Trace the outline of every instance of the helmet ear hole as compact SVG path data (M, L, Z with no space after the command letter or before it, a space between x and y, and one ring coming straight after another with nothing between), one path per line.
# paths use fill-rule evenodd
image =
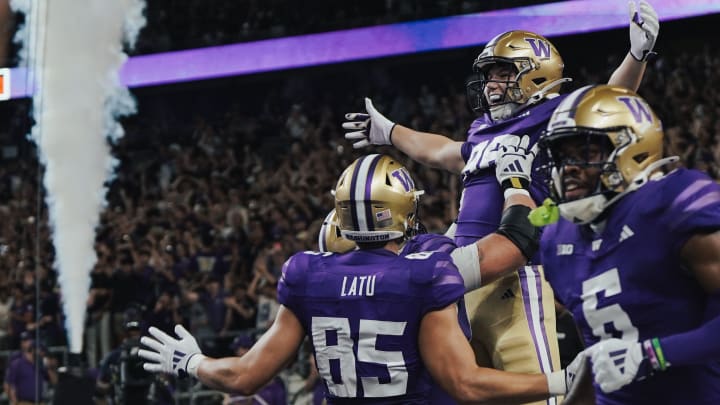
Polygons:
M385 183L387 186L391 186L391 180L389 175L388 173L385 177Z
M541 78L536 78L532 79L533 83L538 86L547 81L548 80L544 77L539 77Z
M633 160L638 164L640 164L644 161L649 157L649 153L648 152L644 152L633 156Z

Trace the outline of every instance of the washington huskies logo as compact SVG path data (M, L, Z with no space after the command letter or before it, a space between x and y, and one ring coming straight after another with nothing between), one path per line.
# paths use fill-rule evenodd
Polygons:
M625 96L617 97L618 100L624 103L633 116L636 123L641 124L644 120L651 124L653 120L650 108L643 100L637 97Z
M404 188L406 193L415 188L415 184L408 171L404 167L396 170L391 173L392 176L400 181Z
M543 58L550 58L550 49L551 51L550 43L546 41L535 39L537 38L524 38L525 41L529 43L536 57Z

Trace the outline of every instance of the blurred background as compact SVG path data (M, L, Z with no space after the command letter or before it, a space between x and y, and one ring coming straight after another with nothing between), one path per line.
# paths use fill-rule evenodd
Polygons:
M122 120L126 135L112 147L119 162L94 244L99 260L92 270L83 351L95 384L94 395L96 403L253 403L252 399L227 397L190 382L147 376L133 358L138 336L151 324L170 332L175 323L184 323L200 342L205 353L214 357L242 353L270 324L278 307L274 291L285 258L299 250L314 250L321 221L334 205L330 191L341 170L361 154L343 139L341 125L344 113L364 110L363 97L372 97L376 107L394 121L416 129L445 134L461 141L474 116L465 99L465 82L483 42L425 48L420 35L412 47L394 54L353 58L350 53L369 54L387 44L388 37L361 36L357 42L338 42L323 55L352 59L313 66L310 62L248 73L240 69L208 77L160 80L134 72L132 90L139 112ZM571 1L488 0L476 1L312 0L301 3L284 0L149 0L145 9L147 23L130 53L132 63L181 51L198 50L193 59L199 65L223 65L226 61L212 55L232 54L246 66L264 61L244 48L212 48L223 45L265 44L264 53L282 58L284 51L266 40L301 39L300 47L318 38L306 35L369 27L399 27L391 24L439 21L445 25L462 21L454 16L505 15L489 28L479 23L475 29L489 39L500 32L518 28L519 10L575 3ZM67 363L67 342L47 218L36 146L27 137L32 124L30 99L21 95L0 103L0 371L4 382L0 403L8 403L9 375L19 372L10 366L19 355L40 358L39 375L29 382L46 403L52 401L57 368ZM680 165L705 171L716 179L720 176L720 45L716 36L720 16L699 9L698 15L661 22L660 36L639 93L653 106L665 125L667 155L680 155ZM588 32L577 17L558 15L553 22L538 22L537 32L548 36L565 60L565 76L575 79L563 92L591 83L604 83L629 49L626 15L614 28ZM397 157L407 166L425 192L420 215L429 232L444 232L457 213L458 177L419 166L389 148L374 149ZM279 403L319 404L317 379L306 348L269 388ZM19 68L18 46L11 40L23 18L4 1L0 2L0 66ZM564 22L573 22L575 34L551 35L544 31ZM183 66L163 66L169 77ZM662 19L664 8L652 3Z

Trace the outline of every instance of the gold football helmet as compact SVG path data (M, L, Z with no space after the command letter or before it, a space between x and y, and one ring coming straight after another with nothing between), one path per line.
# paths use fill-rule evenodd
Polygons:
M423 192L416 190L415 183L406 168L389 156L374 154L362 157L354 161L341 175L335 189L335 206L341 235L346 239L357 242L382 242L409 236L416 230L418 199Z
M468 100L474 111L481 113L488 112L493 120L501 120L513 115L521 108L531 105L541 100L549 93L558 92L555 88L570 79L562 77L564 66L563 60L554 45L541 35L526 31L517 30L503 33L493 38L485 47L475 60L473 64L473 70L477 75L476 79L468 82L467 87ZM498 64L505 64L512 67L516 74L514 80L502 81L506 86L504 94L500 100L490 103L484 93L489 80L487 74L490 68Z
M338 222L338 219L335 208L325 217L318 236L318 247L320 252L326 252L343 253L356 249L356 244L352 241L344 238L341 234Z
M580 88L569 95L556 108L542 137L541 146L549 154L551 190L563 216L577 223L587 223L592 221L606 208L625 194L643 185L658 168L677 158L662 159L663 131L661 122L645 100L632 91L619 86L597 85ZM598 183L595 190L581 198L570 199L566 195L566 185L563 178L567 166L593 167L599 170ZM579 151L576 156L565 156L566 147L571 141ZM589 157L591 143L600 148L601 154L596 160Z

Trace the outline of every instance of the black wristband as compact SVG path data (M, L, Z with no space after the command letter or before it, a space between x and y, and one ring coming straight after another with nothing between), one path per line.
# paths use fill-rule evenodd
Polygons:
M388 141L389 139L390 144L394 146L394 145L392 141L392 134L394 129L397 124L398 123L393 123L392 127L391 128L390 132L388 136Z
M523 178L519 177L512 177L502 181L501 186L504 191L508 189L520 189L529 190L529 181Z
M528 260L532 258L537 251L539 247L540 230L531 224L528 218L531 209L523 205L513 205L504 210L499 228L495 232L506 237L518 247L518 248Z

